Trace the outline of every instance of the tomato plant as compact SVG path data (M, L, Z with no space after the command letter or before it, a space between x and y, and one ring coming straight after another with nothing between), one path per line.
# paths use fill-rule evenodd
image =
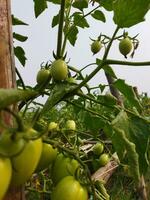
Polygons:
M61 199L63 200L69 200L67 199L73 200L77 200L75 199L82 200L87 200L88 198L88 194L87 189L83 186L72 176L67 176L61 180L56 186L54 189L53 193L52 191L52 197L51 195L52 200L59 200L61 196Z
M12 168L10 159L2 157L0 157L0 200L2 200L5 194L6 193L9 186L12 174Z

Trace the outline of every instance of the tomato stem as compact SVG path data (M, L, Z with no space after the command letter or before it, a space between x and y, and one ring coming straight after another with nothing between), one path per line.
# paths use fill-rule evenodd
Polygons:
M61 5L59 19L58 35L57 42L57 53L56 57L59 58L61 58L62 57L61 52L62 41L63 29L64 18L65 8L65 0L61 0Z

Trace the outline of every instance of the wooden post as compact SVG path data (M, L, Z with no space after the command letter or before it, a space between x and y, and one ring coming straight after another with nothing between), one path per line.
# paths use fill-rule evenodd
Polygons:
M15 69L14 60L13 46L12 33L12 28L11 11L10 0L0 0L0 88L12 88L16 87ZM5 200L24 200L22 188L10 188L9 192L7 193L4 199ZM5 113L0 113L0 117L2 117L6 124L10 125L11 123L11 116Z

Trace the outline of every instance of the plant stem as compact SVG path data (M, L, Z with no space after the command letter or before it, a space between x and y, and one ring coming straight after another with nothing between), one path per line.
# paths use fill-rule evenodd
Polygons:
M130 62L126 61L114 60L109 59L105 61L105 64L116 65L125 65L128 66L126 65L131 66L150 66L150 61L140 62Z
M59 58L61 58L62 57L61 52L62 41L63 29L64 18L65 8L65 0L61 0L61 5L59 19L58 35L57 42L57 53L56 57Z

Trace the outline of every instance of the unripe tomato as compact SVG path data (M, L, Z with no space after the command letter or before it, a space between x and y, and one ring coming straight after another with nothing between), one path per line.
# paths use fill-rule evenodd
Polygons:
M61 200L59 199L64 200L88 200L88 193L86 187L82 186L73 176L67 176L61 180L56 186L53 191L51 196L51 200Z
M28 141L28 142L22 152L18 155L12 158L12 164L13 168L11 184L14 186L18 186L23 184L30 178L32 174L35 170L39 161L41 155L42 149L42 141L41 139L37 139L32 141L33 140Z
M104 154L100 155L99 160L100 166L104 166L109 162L110 158L108 154L106 153L102 153Z
M12 137L13 135L6 131L5 133L4 131L4 133L0 135L0 153L5 156L9 157L17 155L20 151L21 152L24 147L26 142L25 141L23 138L17 138L17 137L13 139Z
M66 124L65 128L66 126L66 130L72 130L72 131L76 130L76 124L74 120L67 120Z
M50 70L48 69L43 69L39 70L39 72L37 74L36 80L39 85L40 85L46 82L50 77Z
M91 44L91 50L93 54L95 54L99 52L102 47L102 45L100 41L96 40Z
M51 68L51 74L54 80L59 81L61 81L67 78L68 72L68 68L66 63L64 63L66 62L60 59L59 59L57 60L56 60L52 63Z
M132 43L132 42L129 37L126 37L120 41L119 46L120 53L126 57L128 53L129 54L131 52L133 44Z
M57 149L54 149L51 144L43 143L42 151L40 159L38 165L36 169L36 172L42 171L43 170L47 168L48 168L49 165L53 163L56 158L57 154Z
M54 163L52 170L52 179L55 185L56 184L60 181L60 180L66 176L73 175L75 174L75 172L79 166L79 163L74 159L72 159L68 157L66 157L62 154L58 154Z
M104 148L104 145L100 142L96 143L93 147L93 152L95 155L99 155L103 152Z
M59 128L58 124L54 122L50 122L48 127L48 131L57 131Z
M10 159L2 157L0 157L0 200L2 200L5 194L6 193L10 183L12 172L12 168Z

